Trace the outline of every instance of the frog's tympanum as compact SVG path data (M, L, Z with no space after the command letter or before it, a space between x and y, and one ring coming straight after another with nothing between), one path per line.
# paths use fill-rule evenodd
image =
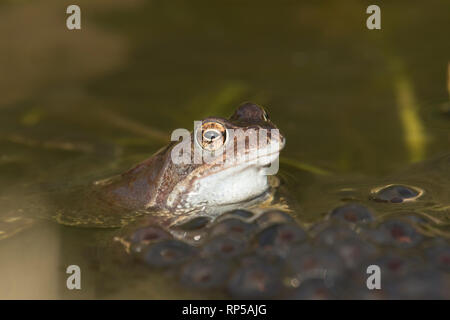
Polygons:
M180 216L200 211L211 212L215 209L259 198L267 192L270 186L267 169L277 158L286 141L281 134L270 134L277 128L269 119L265 110L254 103L245 103L238 108L230 118L209 117L202 120L201 125L190 134L188 143L190 154L185 163L179 163L173 159L183 141L174 141L151 157L118 177L99 183L98 196L110 204L120 207L136 210L161 210ZM244 144L239 144L237 131L248 136ZM200 150L208 159L195 160L195 153ZM250 143L249 133L258 136L257 143Z

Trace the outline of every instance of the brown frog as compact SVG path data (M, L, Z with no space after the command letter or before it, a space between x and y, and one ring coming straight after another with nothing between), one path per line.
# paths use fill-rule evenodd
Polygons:
M253 103L243 103L230 118L210 117L202 120L192 132L180 141L174 141L151 157L119 176L109 179L96 182L95 195L109 204L121 208L142 211L162 212L166 215L185 216L199 213L213 215L224 211L235 205L241 205L246 202L253 202L263 199L270 189L270 176L267 169L278 159L279 153L285 144L285 139L278 131L263 108ZM181 161L176 160L179 155L185 156Z
M73 185L71 181L46 191L40 190L21 197L21 201L17 202L14 197L10 197L11 209L3 204L6 214L2 214L0 225L4 237L11 235L23 225L28 225L38 217L46 218L51 217L59 223L68 225L92 227L119 227L127 224L139 217L154 218L158 224L177 223L185 219L200 216L213 217L225 211L237 208L278 203L275 194L277 161L280 150L285 146L285 139L271 121L263 108L253 103L243 103L230 118L210 117L198 122L192 132L183 129L177 138L148 159L122 174L90 184Z

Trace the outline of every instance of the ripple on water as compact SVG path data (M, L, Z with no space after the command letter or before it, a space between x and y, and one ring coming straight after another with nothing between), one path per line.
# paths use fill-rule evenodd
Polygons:
M421 197L425 192L421 189L416 187L403 185L397 185L391 184L393 185L389 185L382 187L376 188L371 191L371 198L375 201L381 202L400 203L411 201L413 201Z

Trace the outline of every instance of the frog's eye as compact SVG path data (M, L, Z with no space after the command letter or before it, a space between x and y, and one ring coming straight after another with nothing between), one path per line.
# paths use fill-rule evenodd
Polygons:
M226 140L226 129L221 123L213 121L209 121L202 124L201 129L197 135L197 139L201 147L208 150L213 151L218 149L223 146Z

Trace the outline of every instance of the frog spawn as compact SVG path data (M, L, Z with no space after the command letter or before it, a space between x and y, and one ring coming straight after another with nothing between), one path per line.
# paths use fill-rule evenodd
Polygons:
M136 230L129 238L132 255L144 264L155 270L171 270L182 286L197 290L214 290L232 298L251 299L333 299L348 298L369 299L450 298L450 247L447 240L431 240L421 233L415 224L422 219L411 219L411 215L377 222L373 210L361 204L350 203L332 210L324 221L306 228L298 224L292 216L282 211L270 210L256 216L251 211L239 210L225 213L212 222L203 218L178 227L185 234L201 235L201 240L192 243L193 237L177 238L180 233L172 233L155 226L150 226ZM366 286L368 265L380 265L382 276L382 290L368 290Z

